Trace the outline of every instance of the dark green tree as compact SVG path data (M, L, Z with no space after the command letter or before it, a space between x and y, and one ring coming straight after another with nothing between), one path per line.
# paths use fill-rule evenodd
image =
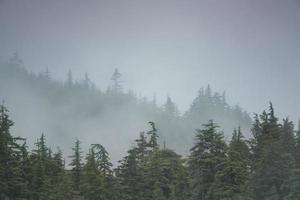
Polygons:
M82 150L81 152L80 141L77 139L76 138L75 145L72 149L73 151L73 155L69 157L72 159L70 165L72 167L71 172L72 182L73 190L77 192L79 195L80 191L81 182L83 166L82 161L82 152L83 154Z
M252 178L251 182L252 192L254 196L254 199L260 200L261 199L275 199L282 200L288 195L289 191L289 185L291 176L293 173L294 164L294 160L293 156L290 152L289 148L283 144L283 141L290 141L286 136L293 132L291 124L287 121L286 121L284 126L278 123L278 120L274 113L274 108L270 102L269 112L264 112L260 117L259 128L260 126L260 133L257 137L257 143L256 148L254 152L256 153L255 157L255 163L252 167Z
M26 197L27 189L27 185L24 174L25 172L20 167L23 161L23 154L22 150L24 150L20 144L20 142L24 142L22 138L14 137L11 135L10 130L14 123L10 119L8 114L8 110L2 105L0 105L0 199L13 199L22 198Z
M84 198L84 199L89 200L99 200L103 199L103 179L98 169L98 165L95 156L94 148L91 148L87 157L86 158L86 164L85 164L83 173L84 173L82 186L82 190Z
M115 185L114 182L113 172L111 168L112 168L112 164L110 161L109 155L103 145L99 144L92 144L92 148L94 149L95 153L95 157L97 165L97 168L102 181L102 199L105 200L112 200L115 194L113 190Z
M217 131L218 126L211 120L208 124L204 124L204 129L197 130L194 147L192 148L188 163L189 165L189 170L191 178L191 184L192 200L203 200L212 199L210 191L212 186L215 181L215 176L221 169L219 164L224 162L226 158L226 144L223 137L223 134Z
M51 184L49 175L51 174L50 160L51 160L48 147L46 146L44 133L41 136L35 144L36 148L31 156L32 167L33 171L32 186L32 191L33 199L36 200L44 200L48 199L52 189L53 189Z
M140 166L137 153L138 153L136 149L132 149L128 151L128 155L121 160L119 166L116 171L117 179L119 183L120 187L121 199L128 200L141 200L144 192L143 189L144 184L143 183L144 179L143 178L141 166Z
M154 122L149 122L150 126L151 126L151 130L147 132L147 136L148 134L150 138L149 139L148 146L150 149L151 150L155 150L159 148L158 141L158 136L159 138L156 127Z
M234 130L233 136L228 148L228 156L227 160L223 163L222 170L218 171L215 182L211 191L215 199L238 200L244 200L249 199L248 186L250 175L250 164L249 162L250 154L248 146L246 142L243 138L240 128L238 130Z

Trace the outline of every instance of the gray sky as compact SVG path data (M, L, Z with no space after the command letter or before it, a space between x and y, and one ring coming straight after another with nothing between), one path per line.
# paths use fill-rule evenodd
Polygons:
M109 82L110 76L116 66L122 72L126 89L132 89L141 94L152 98L154 92L161 103L169 94L182 110L186 110L200 87L210 83L212 88L220 92L226 90L229 102L233 104L238 103L250 112L259 112L267 106L268 101L272 100L278 113L283 117L289 114L295 121L300 115L300 84L299 80L300 70L300 0L113 0L0 0L0 60L7 60L17 48L27 67L32 71L42 71L48 65L53 77L59 79L65 79L68 69L72 69L77 79L87 71L98 87L105 89Z

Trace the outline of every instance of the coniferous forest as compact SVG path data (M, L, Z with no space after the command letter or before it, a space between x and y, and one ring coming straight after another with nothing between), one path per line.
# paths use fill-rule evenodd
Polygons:
M300 68L300 0L97 0L0 0L0 200L300 200L300 84L299 80Z
M212 119L195 130L194 142L187 157L182 157L174 151L158 144L157 128L154 122L149 122L149 129L136 137L135 144L127 152L126 156L120 160L117 166L113 166L110 160L109 154L102 144L91 144L88 152L83 152L81 148L81 141L75 138L70 161L66 163L63 158L63 152L58 149L54 151L47 146L46 136L43 134L38 138L32 151L28 149L26 143L26 138L18 137L11 133L11 129L14 123L10 118L7 108L2 105L0 111L0 199L7 200L25 199L38 200L84 199L89 200L180 200L269 200L273 199L284 200L296 200L300 198L300 126L296 132L293 123L287 118L280 122L276 116L272 104L260 115L255 116L250 139L245 139L239 127L233 130L230 142L225 142L223 133L219 131L219 126Z
M65 143L72 143L72 147L64 152L59 148L55 148L47 142L47 134L42 133L35 142L33 147L29 147L26 135L32 137L31 133L23 133L19 136L13 132L14 123L10 113L4 104L0 105L0 199L7 200L27 199L32 200L59 200L63 199L102 200L232 200L296 200L300 198L300 125L295 129L294 123L287 118L280 122L276 116L271 102L268 109L250 119L249 115L239 107L232 108L226 103L225 96L218 93L213 94L209 86L199 91L199 96L195 99L190 108L183 116L178 113L175 102L174 104L169 96L166 103L162 108L147 99L140 100L131 93L123 92L119 79L121 75L116 69L112 76L112 84L106 92L102 92L94 86L86 74L84 82L74 82L70 71L66 83L62 83L52 80L48 70L41 75L30 74L21 65L21 61L16 54L9 64L3 65L1 69L1 81L8 77L13 78L10 83L15 83L15 87L20 87L19 81L38 92L42 100L48 100L47 104L54 106L60 105L66 102L73 104L70 108L82 115L76 120L82 120L86 117L98 117L103 108L110 109L114 107L120 108L130 102L130 108L136 112L139 107L141 113L147 113L148 119L155 119L148 122L144 121L148 128L135 133L133 142L129 150L119 153L125 156L117 162L111 161L109 152L106 148L107 144L97 143L84 144L76 135L68 135L62 138ZM182 147L171 148L172 144L188 146L188 153L182 154ZM246 138L241 125L248 128L252 134L247 133ZM80 105L75 103L81 103L83 98L79 95L89 95L84 103ZM234 123L237 125L230 132L226 130ZM81 97L80 101L74 100L74 97ZM191 143L184 139L191 137ZM2 91L7 94L6 90L2 87ZM52 95L59 98L51 99ZM108 145L115 146L117 142ZM223 129L222 124L228 127Z
M29 139L30 147L36 141L32 138L37 138L43 132L48 136L49 144L53 147L60 146L65 152L70 153L72 139L77 137L84 141L83 148L88 151L88 144L96 141L100 141L109 148L115 161L121 158L120 151L125 152L134 141L135 133L146 128L145 122L154 121L158 128L159 141L160 146L165 142L168 147L174 149L182 154L187 155L190 147L193 143L193 131L197 128L211 119L218 123L226 135L226 139L230 139L232 130L238 125L245 131L245 135L249 137L252 121L250 115L238 105L234 106L227 104L225 93L214 92L210 85L203 87L199 86L199 90L189 108L184 112L180 113L174 100L166 95L166 100L161 105L157 103L156 98L150 99L140 96L131 91L126 91L123 84L124 78L120 71L112 69L110 77L102 77L109 80L110 84L102 89L96 86L86 73L79 81L73 77L72 71L66 72L64 81L55 80L48 68L38 74L29 71L16 51L9 61L0 63L0 97L10 109L16 124L15 129L22 136L30 135ZM118 142L118 146L110 145Z

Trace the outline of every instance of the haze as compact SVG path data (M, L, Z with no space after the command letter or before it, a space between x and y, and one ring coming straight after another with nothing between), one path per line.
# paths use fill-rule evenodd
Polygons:
M270 100L274 102L281 116L290 115L293 119L297 119L300 111L298 100L300 96L298 79L300 60L300 2L296 0L272 0L236 1L232 0L222 1L184 1L178 0L166 1L138 1L134 0L112 1L102 1L90 0L86 1L72 0L49 1L27 0L20 1L14 0L0 0L0 58L4 60L9 58L15 50L18 50L23 59L26 66L32 71L43 71L47 64L53 77L59 79L65 79L68 69L72 69L77 76L87 72L99 87L105 88L109 82L109 78L114 68L118 68L123 73L126 88L134 90L151 98L155 93L159 101L164 101L166 96L171 95L182 111L186 109L200 87L209 83L214 88L220 91L226 90L230 102L238 103L251 112L260 112Z

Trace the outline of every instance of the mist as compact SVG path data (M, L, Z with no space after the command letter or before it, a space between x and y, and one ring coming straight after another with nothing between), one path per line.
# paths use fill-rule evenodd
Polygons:
M0 199L61 200L204 200L238 199L257 200L269 199L280 200L295 200L300 198L300 107L298 101L300 97L300 38L300 0L188 0L54 0L50 1L32 0L0 0L0 101L0 193Z
M109 78L114 68L118 68L124 76L124 87L150 99L156 94L158 102L163 103L168 95L172 97L177 104L181 112L187 110L200 87L209 84L217 91L221 92L226 90L229 104L239 104L251 113L260 112L268 101L272 101L278 107L277 111L283 119L288 114L294 121L298 119L299 107L293 106L300 95L298 91L299 55L300 42L298 36L300 32L299 23L300 18L299 9L299 1L295 0L283 1L279 0L251 1L187 1L96 1L90 0L84 3L80 1L68 1L46 2L26 0L22 2L3 0L0 3L0 25L1 29L0 44L0 57L3 61L8 60L13 53L18 50L29 70L37 73L45 70L47 65L51 73L52 77L59 80L65 80L67 70L72 69L74 76L79 80L86 71L98 87L105 90L109 82ZM289 95L295 98L286 98Z

